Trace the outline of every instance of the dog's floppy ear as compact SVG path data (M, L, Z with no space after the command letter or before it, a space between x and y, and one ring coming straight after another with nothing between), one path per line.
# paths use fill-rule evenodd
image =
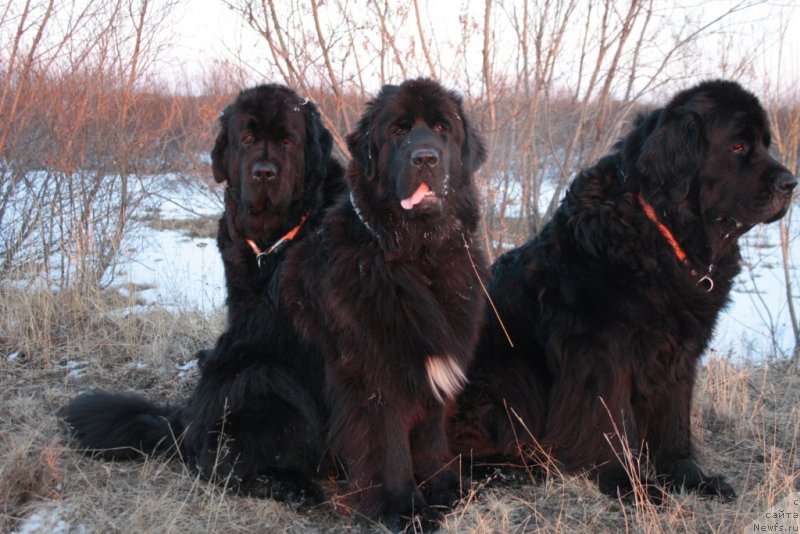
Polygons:
M228 144L228 121L231 111L231 106L225 108L220 116L220 130L218 134L213 148L211 152L212 166L213 177L218 184L224 182L229 179L226 168L226 151Z
M367 110L357 124L355 129L346 136L346 141L351 157L360 169L363 175L369 177L372 173L372 161L370 133L370 115L372 110ZM371 102L368 106L372 106Z
M465 134L464 142L461 149L462 165L462 174L465 179L471 177L477 170L487 159L487 151L484 143L480 135L472 127L459 104L459 112Z
M316 106L310 100L302 104L304 111L304 121L306 133L304 152L306 175L306 182L304 186L307 195L312 195L319 185L325 178L328 173L328 166L330 162L333 140L331 133L323 126L321 116Z
M374 134L374 128L380 128L378 115L380 110L384 107L383 101L395 95L399 90L399 86L387 84L383 86L376 98L366 104L366 108L355 128L346 138L348 149L353 160L358 166L365 177L373 177L377 168L377 147L372 141Z
M311 155L326 162L330 156L333 145L333 139L331 133L323 126L320 113L316 105L309 101L303 104L305 111L305 122L307 142L313 150Z
M323 159L326 160L330 157L333 146L333 137L329 130L322 125L320 117L319 119L318 117L316 125L318 130L317 137L322 155ZM316 115L319 117L319 114Z
M699 170L707 149L702 116L697 112L683 108L661 110L655 129L644 141L638 158L634 165L648 179L667 191L674 202L680 200L688 196L693 178Z
M461 149L462 174L465 180L468 180L487 159L487 151L484 143L480 135L473 128L464 111L462 98L457 93L450 91L450 97L456 104L458 118L461 122L464 133L464 140Z

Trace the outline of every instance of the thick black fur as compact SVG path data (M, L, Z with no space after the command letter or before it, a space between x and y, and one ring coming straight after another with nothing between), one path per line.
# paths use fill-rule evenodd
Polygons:
M331 157L332 137L322 125L316 107L281 85L265 85L242 91L220 117L221 128L211 155L215 180L227 183L224 212L219 222L217 241L224 264L227 287L228 325L214 348L199 353L201 377L189 401L183 406L159 406L132 394L95 391L75 398L62 412L79 446L111 459L140 457L144 454L180 453L181 457L201 474L242 492L305 504L323 498L320 490L312 481L325 456L324 366L317 353L300 343L280 303L279 274L288 251L318 227L325 208L344 187L342 167ZM296 238L259 260L246 239L252 240L263 251L300 223L307 216Z
M620 462L625 444L636 458L647 455L656 476L652 480L644 468L638 473L656 499L663 489L683 488L727 500L736 497L733 489L721 477L704 475L693 458L690 417L694 381L699 358L707 346L719 314L728 301L732 281L741 268L737 239L754 225L779 219L786 212L797 179L769 155L770 132L766 114L755 97L734 82L709 81L677 94L667 106L642 115L610 154L576 176L553 219L528 243L499 257L493 266L489 292L515 345L511 348L496 319L490 314L470 374L470 384L459 399L459 409L448 430L454 449L470 456L518 459L530 452L552 452L567 470L593 472L602 491L612 495L630 493L633 484ZM637 195L642 195L688 256L681 262L656 224L647 217Z
M459 496L459 466L447 463L452 459L444 434L445 412L462 385L478 336L484 302L477 274L484 275L488 265L475 234L480 214L471 176L485 159L485 148L463 112L461 98L431 80L420 79L384 86L377 97L369 103L357 126L347 139L352 158L346 176L352 195L343 198L328 213L319 232L291 250L284 273L284 293L299 331L323 349L326 358L330 412L329 444L347 469L352 506L360 513L399 529L415 514L428 521L440 517L431 505L451 505ZM425 183L432 192L407 209L401 204ZM431 381L427 367L440 371Z

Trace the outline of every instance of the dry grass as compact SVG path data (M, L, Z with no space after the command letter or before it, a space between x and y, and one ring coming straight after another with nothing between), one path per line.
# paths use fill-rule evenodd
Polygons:
M298 513L272 501L233 497L193 476L178 462L105 463L85 458L71 450L55 414L59 408L81 391L95 387L137 391L156 400L178 401L189 395L197 376L179 369L199 348L212 345L224 319L220 316L209 318L193 313L169 313L157 307L133 314L122 311L133 302L110 293L85 294L19 290L0 287L0 532L11 532L31 523L30 516L40 517L40 532L332 532L379 531L381 527L343 514L337 498L309 512ZM656 507L641 498L626 504L603 497L592 483L580 477L563 476L495 481L469 493L447 519L446 532L730 532L754 532L754 524L773 525L782 521L765 516L770 510L799 511L786 505L786 496L798 496L800 465L798 430L800 426L800 376L778 369L734 366L724 359L712 358L699 377L694 421L695 435L702 462L708 471L726 473L741 497L728 505L686 494L671 495L666 506ZM798 532L796 518L783 532Z
M191 238L212 238L216 237L219 223L219 216L205 216L182 219L162 218L159 211L143 216L142 220L151 228L155 230L171 230L180 232Z

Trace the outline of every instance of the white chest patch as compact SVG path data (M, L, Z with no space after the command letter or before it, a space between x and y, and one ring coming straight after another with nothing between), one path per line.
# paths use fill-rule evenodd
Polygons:
M459 393L467 382L467 378L464 371L453 357L447 356L429 356L425 362L428 380L434 396L439 402L444 403L446 399L452 399Z

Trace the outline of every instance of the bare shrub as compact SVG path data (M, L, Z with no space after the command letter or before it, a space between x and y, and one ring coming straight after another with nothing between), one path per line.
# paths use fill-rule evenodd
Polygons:
M88 4L77 3L56 9L53 2L10 2L0 20L0 120L4 126L0 131L0 275L23 274L61 288L73 285L85 287L106 283L125 235L136 224L134 215L163 185L163 173L173 171L197 172L213 138L213 119L219 111L220 96L191 97L164 90L154 76L167 41L163 30L174 3L124 0L107 0Z

